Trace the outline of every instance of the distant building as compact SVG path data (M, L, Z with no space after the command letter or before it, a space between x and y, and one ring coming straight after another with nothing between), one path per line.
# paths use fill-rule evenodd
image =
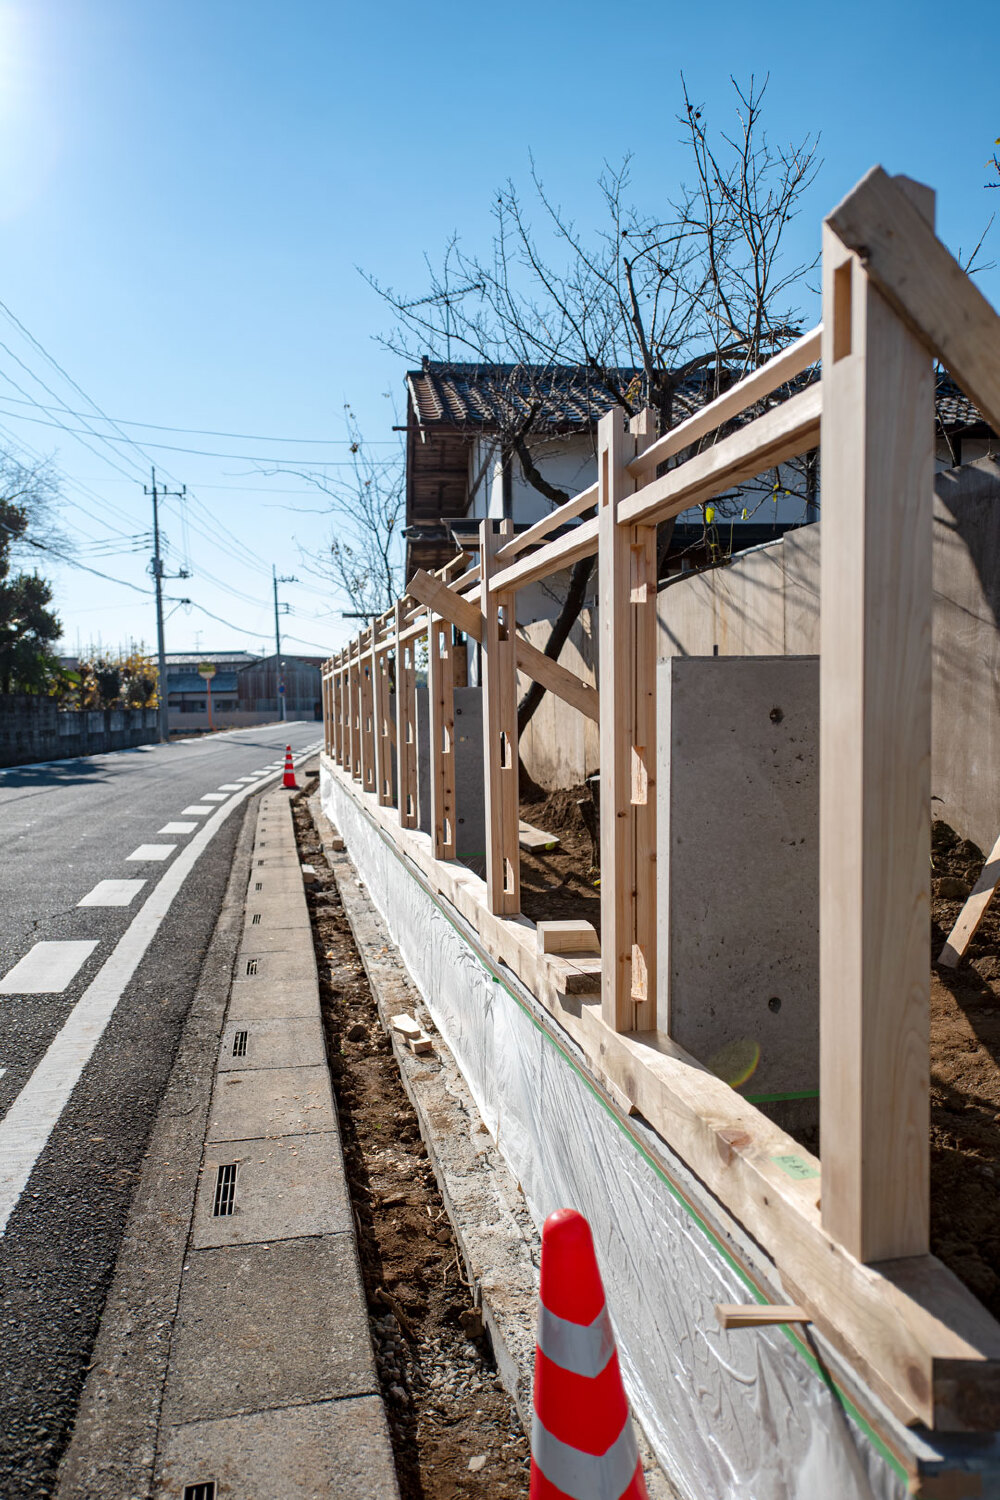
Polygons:
M280 673L276 656L261 658L245 651L203 652L166 654L168 721L171 731L199 732L209 728L209 692L211 697L211 721L214 728L240 727L277 721L281 718L279 684L284 679L287 720L314 720L321 717L320 657L308 658L282 654ZM197 670L202 663L211 663L216 670L209 683Z

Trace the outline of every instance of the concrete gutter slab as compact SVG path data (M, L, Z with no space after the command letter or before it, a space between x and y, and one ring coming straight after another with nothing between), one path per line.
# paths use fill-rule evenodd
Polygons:
M293 920L282 924L280 928L274 924L270 927L265 926L264 922L247 928L239 954L237 969L246 958L268 954L282 954L294 959L296 969L304 946L308 945L310 952L312 947L311 933L307 915L300 924L294 920L294 913ZM253 915L253 906L251 901L247 915Z
M330 1235L242 1247L204 1250L190 1256L184 1280L164 1398L163 1421L169 1425L339 1397L377 1393L378 1386L352 1236ZM322 1287L324 1296L314 1296L309 1289Z
M339 1165L339 1136L328 1133L214 1143L207 1147L192 1227L192 1248L199 1249L349 1232L353 1229L352 1211ZM219 1165L238 1164L232 1214L213 1217Z
M272 979L262 982L259 977L238 979L233 983L228 1016L232 1021L285 1018L307 1018L318 1015L318 986L315 978L293 979Z
M254 979L258 984L274 980L312 980L315 985L317 981L316 965L311 941L307 943L299 943L293 951L279 954L262 952L254 943L252 936L245 934L236 968L236 978L238 982L248 978ZM247 973L247 966L255 957L257 961L255 974Z
M232 1070L219 1075L212 1103L207 1136L207 1142L230 1142L265 1137L337 1131L329 1073L326 1066Z
M316 1015L307 1018L242 1021L235 1019L227 1023L223 1035L218 1066L219 1073L261 1068L296 1068L319 1064L325 1060L325 1042L320 1018ZM234 1056L234 1043L238 1031L246 1032L243 1055Z
M186 1485L214 1479L218 1496L239 1496L241 1500L275 1500L275 1496L335 1496L337 1500L364 1500L397 1494L382 1400L371 1395L267 1411L241 1417L186 1424L172 1429L163 1453L160 1494L167 1500L182 1500Z

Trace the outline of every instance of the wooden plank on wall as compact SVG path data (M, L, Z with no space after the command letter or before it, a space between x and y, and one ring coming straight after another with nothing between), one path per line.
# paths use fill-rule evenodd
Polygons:
M398 802L401 827L415 829L418 825L415 708L414 639L402 640L403 604L397 600L396 609L397 650L396 655L396 734Z
M656 526L623 526L618 519L619 504L635 488L626 466L636 453L637 437L625 431L624 412L617 407L600 420L598 436L599 494L599 653L601 820L602 1013L606 1024L621 1032L656 1028L655 787Z
M454 681L453 628L449 622L432 615L428 642L429 658L428 681L431 809L431 834L434 857L442 860L455 858L456 809L455 804L454 707Z
M820 917L822 1210L824 1227L854 1255L866 1262L924 1254L929 1234L929 972L931 583L934 387L930 355L877 290L862 263L827 226L823 244L823 542L821 558ZM933 195L920 189L922 213L932 219Z
M518 736L517 731L515 593L491 590L490 581L496 570L495 558L500 546L513 535L513 524L508 519L500 523L499 537L491 519L480 523L480 550L483 610L482 653L484 774L487 857L487 900L492 914L514 915L520 911L519 790Z

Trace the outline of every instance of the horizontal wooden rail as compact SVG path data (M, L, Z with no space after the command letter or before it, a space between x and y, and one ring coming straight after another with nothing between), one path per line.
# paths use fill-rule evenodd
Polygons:
M575 497L563 504L505 544L497 553L497 562L508 563L528 547L543 542L550 533L562 525L576 518L597 503L598 487L596 482Z
M490 590L519 589L572 565L582 558L596 553L598 545L598 517L593 517L531 555L510 565L494 576L490 584Z
M663 462L741 413L819 361L822 325L815 328L717 398L671 429L627 465L628 471L634 478L641 479Z
M815 384L654 481L618 505L619 524L652 524L662 522L765 470L800 455L818 445L820 436L821 384Z

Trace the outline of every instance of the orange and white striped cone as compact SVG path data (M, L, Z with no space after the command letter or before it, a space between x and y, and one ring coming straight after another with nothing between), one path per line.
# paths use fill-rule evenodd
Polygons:
M291 748L289 744L286 749L282 788L291 789L298 789L294 769Z
M529 1500L649 1500L620 1372L618 1357L589 1226L585 1218L575 1210L561 1209L550 1215L543 1226L540 1298L537 1329Z

